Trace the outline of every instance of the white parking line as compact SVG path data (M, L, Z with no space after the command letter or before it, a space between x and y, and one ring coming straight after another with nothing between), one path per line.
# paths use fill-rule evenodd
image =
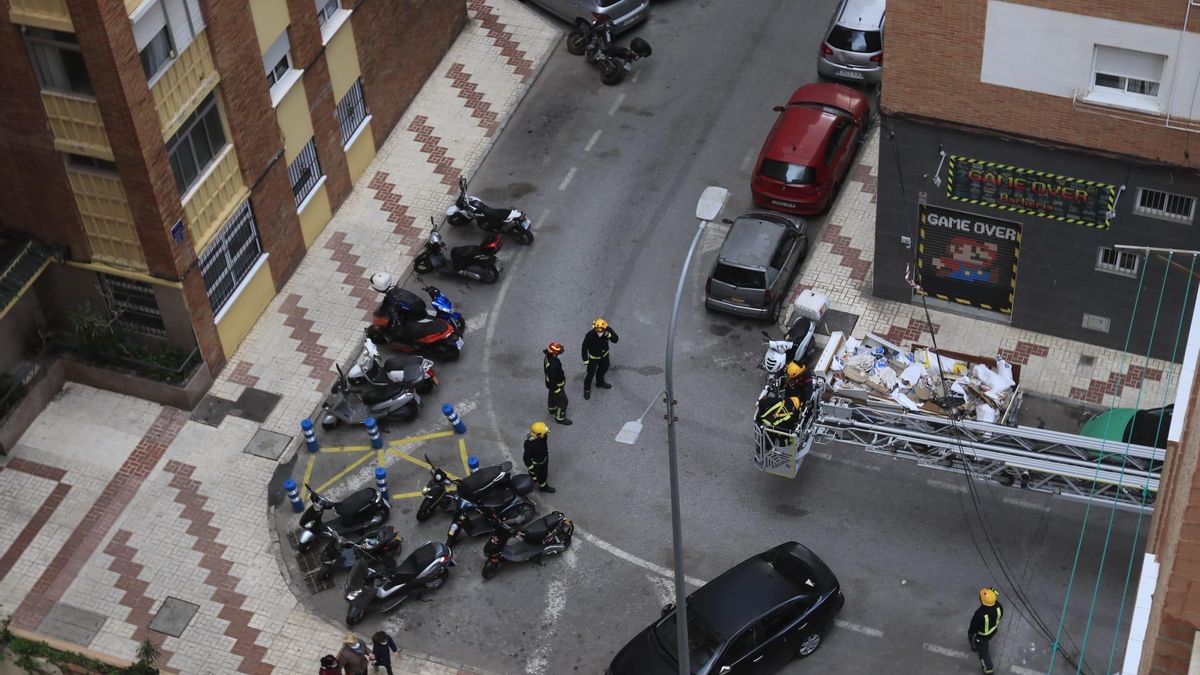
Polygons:
M1021 508L1032 510L1041 511L1044 509L1043 505L1036 503L1009 497L1004 497L1002 500L1003 503Z
M584 531L577 525L575 530L576 534L586 541L621 559L667 578L673 578L673 571L664 567L642 559ZM696 587L703 586L707 581L689 576L685 576L685 582L689 585Z
M926 479L926 484L931 487L944 490L956 492L965 492L969 489L965 486L955 483L931 479Z
M586 152L590 152L602 133L603 129L597 129L593 134L583 150Z
M747 153L744 157L740 165L740 171L744 172L749 170L751 164L756 155L757 150L751 149Z
M1016 665L1010 665L1010 671L1019 675L1044 675L1046 674L1042 671L1035 670Z
M882 467L855 460L848 459L828 453L814 451L810 451L810 455L823 460L836 462L848 466L864 470L878 472L882 470Z
M864 626L838 619L834 621L838 627L874 637L883 638L883 632L877 629Z
M530 657L526 664L525 672L529 675L540 675L546 671L548 655L555 641L553 640L560 615L565 607L568 589L565 579L570 577L571 571L576 565L577 559L574 550L568 548L562 556L566 565L546 587L546 605L541 618L541 630L539 635L545 639L539 640L539 646Z
M618 95L614 103L608 112L608 116L613 116L620 106L625 99L627 95L623 93Z
M548 217L550 213L550 209L545 209L538 217L535 221L533 225L533 229L539 229L544 223Z
M466 333L469 334L473 333L487 325L488 313L485 311L471 316L467 323Z
M571 167L567 173L563 180L560 184L558 188L561 191L565 190L574 176L577 171L577 167Z
M632 77L631 82L632 82L636 83L640 74L640 70L639 72L635 72L633 76Z
M923 648L927 651L949 657L959 659L972 660L972 655L966 652L952 649L929 643L923 643Z

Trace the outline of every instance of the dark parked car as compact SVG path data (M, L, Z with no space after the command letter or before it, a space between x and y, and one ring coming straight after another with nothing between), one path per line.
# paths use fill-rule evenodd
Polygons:
M731 226L706 285L706 306L710 309L753 318L776 320L792 280L809 248L806 223L801 217L765 210L751 210L738 217Z
M768 208L802 214L815 214L827 209L852 165L854 157L865 136L869 119L869 104L867 96L852 88L836 84L819 83L802 86L793 93L786 106L776 106L775 110L781 113L765 141L756 163L751 185L754 204Z
M774 672L792 659L808 656L815 652L845 602L838 580L828 566L806 547L790 541L743 562L697 590L688 597L688 636L691 670L695 675L757 674ZM677 672L676 645L676 611L668 604L662 617L627 644L617 655L607 671L607 675L666 675Z

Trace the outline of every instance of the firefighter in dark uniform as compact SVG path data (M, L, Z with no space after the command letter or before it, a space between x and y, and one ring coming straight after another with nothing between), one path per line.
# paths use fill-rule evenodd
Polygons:
M592 382L594 376L597 387L608 389L612 386L604 380L609 367L609 343L619 343L619 338L603 318L597 318L593 323L593 329L588 331L583 340L582 349L582 356L586 369L584 384L584 400L590 399Z
M535 422L530 427L530 433L524 443L524 451L523 460L532 478L538 485L541 492L553 493L557 490L548 484L548 445L547 440L549 429L544 422Z
M812 396L814 384L812 375L805 365L794 362L790 362L786 368L786 379L784 384L785 396L790 397L798 397L803 405L807 405Z
M799 413L801 405L800 399L794 396L782 397L766 396L759 400L756 422L761 427L783 432L792 433L799 421Z
M569 400L565 392L566 378L559 357L565 350L561 343L555 341L550 343L544 351L544 372L545 384L548 391L547 407L555 422L565 425L570 425L573 423L566 415Z
M994 588L987 587L979 590L980 606L975 612L971 620L968 631L968 636L972 651L978 651L982 672L986 674L994 673L994 664L990 655L989 642L995 635L1003 615L1002 605L997 601L998 591Z

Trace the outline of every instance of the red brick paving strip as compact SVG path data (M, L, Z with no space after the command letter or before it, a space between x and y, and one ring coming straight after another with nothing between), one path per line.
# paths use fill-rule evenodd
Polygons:
M821 237L822 241L831 244L831 252L840 257L842 266L850 269L850 278L856 281L864 281L872 266L871 261L863 257L861 249L850 246L852 239L841 234L842 230L841 226L828 223Z
M849 176L849 180L860 182L862 186L862 191L871 194L871 203L876 203L878 194L878 176L871 173L871 166L860 162L854 166Z
M373 198L382 203L382 208L388 215L387 221L396 224L393 232L402 236L405 244L412 245L419 237L420 231L413 227L416 218L408 214L408 207L401 203L402 195L395 192L396 185L388 181L390 175L386 172L378 171L369 183L368 188L374 191Z
M209 572L203 582L214 589L211 598L222 606L217 616L229 624L223 634L235 640L231 652L242 657L238 673L273 673L273 667L263 661L268 649L255 643L261 631L249 626L254 614L244 608L247 598L235 590L241 579L229 573L234 564L224 557L226 546L215 541L220 530L210 524L215 514L204 508L208 498L200 494L202 483L190 478L196 467L172 460L163 469L173 475L169 485L179 491L174 501L184 506L181 516L190 522L186 532L196 538L191 548L202 554L199 566Z
M907 326L892 325L887 332L882 334L881 337L895 344L900 345L905 342L913 343L919 341L922 335L926 333L929 326L927 322L917 319L909 319ZM933 334L936 335L940 328L940 324L932 323Z
M259 378L250 374L250 370L253 364L245 361L238 361L233 367L228 379L234 383L249 387L256 387L259 381Z
M515 73L522 76L522 82L526 82L533 73L532 61L526 58L526 53L519 48L519 44L514 40L512 34L506 30L508 26L501 22L491 7L481 0L469 0L468 7L475 17L486 30L496 46L501 48L501 55L505 57Z
M284 325L292 328L290 337L300 343L296 350L305 354L302 362L310 368L310 377L318 381L318 389L324 390L334 381L334 361L324 356L327 348L318 343L321 335L312 330L314 322L306 317L308 310L299 305L300 296L292 292L280 304L278 311L286 316Z
M49 611L62 597L86 562L97 550L104 536L122 514L136 494L142 483L161 458L187 420L188 412L165 406L149 429L107 485L71 535L62 542L62 547L13 614L14 625L30 630L36 630Z
M136 627L130 639L137 642L147 639L151 640L161 651L159 665L165 669L174 653L162 648L167 635L149 629L149 625L154 617L152 610L156 601L145 594L149 584L138 577L145 567L133 561L138 550L128 544L133 534L125 530L118 530L103 551L113 558L107 568L119 576L115 586L125 592L117 603L130 609L124 621Z
M432 134L436 130L428 124L429 120L427 116L419 115L414 118L407 130L413 133L415 140L421 144L420 150L428 156L427 161L434 165L434 172L441 175L441 181L449 187L448 194L456 194L458 189L457 180L461 172L453 166L453 158L448 157L448 148L441 145L442 138Z
M478 120L478 125L486 131L486 136L491 137L498 127L497 114L491 111L489 103L483 100L484 96L471 80L471 74L464 72L464 65L460 63L455 63L446 71L445 76L452 81L452 87L459 90L459 97L465 100L465 105L472 110L472 116Z
M6 469L29 474L44 479L55 481L56 485L30 520L18 535L13 543L0 559L0 580L4 579L56 510L70 490L72 486L61 481L67 472L63 469L20 458L12 458L5 467L0 467L0 471Z
M380 300L379 294L368 284L369 275L368 270L363 266L358 264L359 257L351 253L352 247L345 239L345 234L341 232L335 232L326 243L325 247L332 252L330 258L338 264L338 272L342 274L344 282L348 287L351 295L358 298L357 307L367 311L366 317L370 317Z
M1023 365L1028 365L1029 357L1034 356L1045 358L1049 353L1049 348L1043 345L1018 340L1015 350L1010 350L1002 348L998 350L998 355L1002 358L1012 363Z
M1071 387L1070 397L1095 404L1102 404L1106 395L1113 394L1120 396L1125 387L1139 388L1144 380L1161 381L1163 372L1157 369L1144 369L1140 366L1130 365L1124 375L1117 372L1111 372L1106 380L1100 380L1092 379L1086 389L1077 387Z

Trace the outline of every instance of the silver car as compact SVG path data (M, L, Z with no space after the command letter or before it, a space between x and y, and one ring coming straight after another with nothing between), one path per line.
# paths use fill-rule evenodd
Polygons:
M594 19L593 14L607 14L613 21L615 25L614 33L622 33L648 17L649 0L526 0L574 25L576 19L581 18L591 23Z
M800 217L768 210L751 210L742 214L732 223L706 284L705 302L708 309L748 317L776 321L794 278L809 248L806 222Z
M872 84L880 82L882 69L885 14L885 0L842 0L836 12L820 48L817 71L823 76L842 80Z

